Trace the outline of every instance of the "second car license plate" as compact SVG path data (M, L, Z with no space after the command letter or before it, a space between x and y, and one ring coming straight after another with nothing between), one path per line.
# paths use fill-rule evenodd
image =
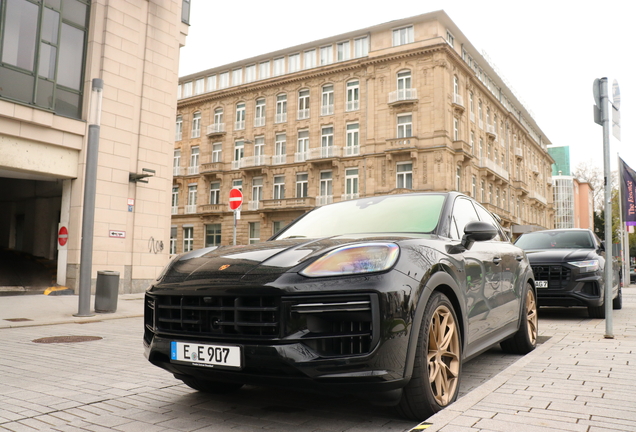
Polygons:
M212 345L178 342L173 341L171 344L171 361L187 362L194 365L213 367L216 366L222 366L236 368L242 368L241 346Z
M548 288L548 281L535 281L536 288Z

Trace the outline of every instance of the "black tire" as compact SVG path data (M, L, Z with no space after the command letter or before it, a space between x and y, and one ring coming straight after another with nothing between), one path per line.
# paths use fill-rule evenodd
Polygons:
M538 319L536 295L530 283L526 283L526 292L523 297L522 308L523 313L521 317L522 321L517 332L510 338L501 342L500 345L504 352L514 354L527 354L536 348L538 332Z
M217 381L202 380L190 377L182 376L175 376L175 377L194 390L212 394L227 394L238 390L244 385L239 383L233 383Z
M415 421L422 421L454 402L458 395L462 364L461 348L462 349L459 322L453 306L448 298L442 292L434 292L427 303L424 313L417 344L413 371L411 379L403 391L401 399L395 410L399 415ZM435 342L441 339L442 345ZM435 331L440 338L435 337Z
M613 299L613 303L612 305L614 310L618 310L622 309L622 286L619 286L618 291L617 297Z
M603 304L599 306L588 306L588 315L590 318L597 319L604 319L606 314L605 313L605 305Z

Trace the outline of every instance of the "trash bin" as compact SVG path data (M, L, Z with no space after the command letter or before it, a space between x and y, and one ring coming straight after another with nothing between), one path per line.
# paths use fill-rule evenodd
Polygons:
M119 272L113 271L98 271L97 274L95 298L95 312L100 313L112 313L116 311L117 307L119 284Z

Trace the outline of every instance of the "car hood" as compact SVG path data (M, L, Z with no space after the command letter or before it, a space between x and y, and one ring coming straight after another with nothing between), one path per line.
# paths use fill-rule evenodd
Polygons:
M407 236L377 236L373 237L340 236L320 239L291 239L265 242L251 245L233 246L223 246L198 250L176 257L166 268L157 281L162 284L168 284L201 280L218 281L225 280L239 281L247 276L268 275L280 275L343 244L364 243L371 241L385 241L396 242L413 237Z
M596 254L594 250L588 249L573 249L567 248L569 249L525 250L530 263L548 263L555 262L553 263L580 261L594 258Z

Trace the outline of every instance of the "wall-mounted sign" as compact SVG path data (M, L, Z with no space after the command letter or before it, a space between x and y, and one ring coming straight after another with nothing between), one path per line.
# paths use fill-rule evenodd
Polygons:
M116 238L125 238L126 234L125 231L121 231L109 230L109 237Z

